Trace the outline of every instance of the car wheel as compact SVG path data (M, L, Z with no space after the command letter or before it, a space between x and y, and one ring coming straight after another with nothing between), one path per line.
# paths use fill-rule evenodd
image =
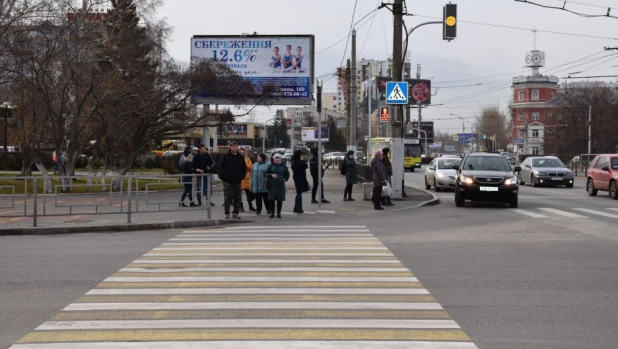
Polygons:
M413 165L410 169L411 172L415 172L415 169Z
M539 185L536 182L535 176L533 175L531 175L531 179L530 182L532 187L536 187Z
M456 207L464 207L465 205L465 197L461 193L456 187L455 197L455 201Z
M517 208L518 206L518 197L516 196L510 200L509 203L509 208Z
M441 191L442 190L438 187L436 186L438 185L434 185L434 191L437 192Z
M567 184L566 187L569 188L573 188L574 186L574 184Z
M589 178L587 182L587 190L590 196L596 196L598 192L598 190L594 188L594 184L591 178Z
M527 183L523 180L523 176L520 175L520 185L522 185L522 186L526 184Z
M617 200L618 200L618 190L617 186L616 181L612 180L610 183L609 190L609 194L612 199Z
M428 183L427 178L425 175L425 189L429 190L430 188L431 190L431 185Z

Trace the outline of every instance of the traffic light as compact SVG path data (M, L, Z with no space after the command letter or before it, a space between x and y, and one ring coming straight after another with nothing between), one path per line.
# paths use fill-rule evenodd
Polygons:
M380 118L380 122L390 122L390 108L388 107L382 107L381 110Z
M361 81L366 81L368 78L368 67L367 65L363 65L361 71Z
M443 40L448 40L448 41L452 40L456 38L457 30L457 4L448 4L444 6L443 13L444 13L443 20Z
M316 107L318 113L322 111L322 86L318 85L317 88Z
M486 133L483 133L483 139L487 139Z

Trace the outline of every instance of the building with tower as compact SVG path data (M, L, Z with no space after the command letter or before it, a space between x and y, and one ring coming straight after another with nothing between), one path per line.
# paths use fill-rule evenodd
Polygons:
M510 107L512 119L512 136L511 143L513 147L512 151L515 155L522 154L532 154L545 155L544 143L552 137L555 126L555 122L560 116L560 112L564 105L563 100L559 95L559 79L554 76L548 76L540 74L540 68L545 66L546 59L544 51L534 50L527 53L525 59L526 66L531 68L531 75L514 77L512 86L513 96L513 102Z

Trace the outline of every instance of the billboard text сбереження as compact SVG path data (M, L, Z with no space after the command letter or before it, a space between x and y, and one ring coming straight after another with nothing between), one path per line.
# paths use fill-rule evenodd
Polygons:
M231 35L219 36L212 36L194 36L191 40L191 58L206 59L214 59L224 63L231 69L252 83L253 87L258 95L264 86L272 85L278 88L278 98L268 100L268 104L287 105L311 105L312 97L314 70L314 35L275 35L235 36ZM196 104L226 104L226 97L214 95L199 95L192 98ZM254 105L255 100L247 102Z

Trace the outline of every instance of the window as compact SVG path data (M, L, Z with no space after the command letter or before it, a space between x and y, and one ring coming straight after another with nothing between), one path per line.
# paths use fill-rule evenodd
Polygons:
M539 137L539 130L537 129L533 130L532 131L532 137L537 138Z
M597 161L595 167L595 169L601 169L602 166L601 165L605 162L605 158L604 157L600 157Z
M532 154L535 155L539 155L539 146L533 146L532 149Z
M557 115L557 120L562 120L562 115L560 114Z
M547 116L547 117L549 121L553 120L553 114L551 113L550 112Z
M549 129L545 130L545 133L548 138L551 138L553 135L553 131L554 130Z
M524 114L523 113L519 113L518 117L518 121L523 121Z
M524 91L519 91L519 93L518 100L523 101L524 99Z
M532 115L532 121L539 121L539 112L533 112Z
M525 131L523 130L519 130L519 138L524 138L525 136Z
M602 168L609 168L609 158L605 158L604 162L603 163Z
M611 167L613 170L617 170L618 168L618 157L613 157L615 158L611 158Z
M533 90L532 93L532 100L539 100L539 91L537 90Z

